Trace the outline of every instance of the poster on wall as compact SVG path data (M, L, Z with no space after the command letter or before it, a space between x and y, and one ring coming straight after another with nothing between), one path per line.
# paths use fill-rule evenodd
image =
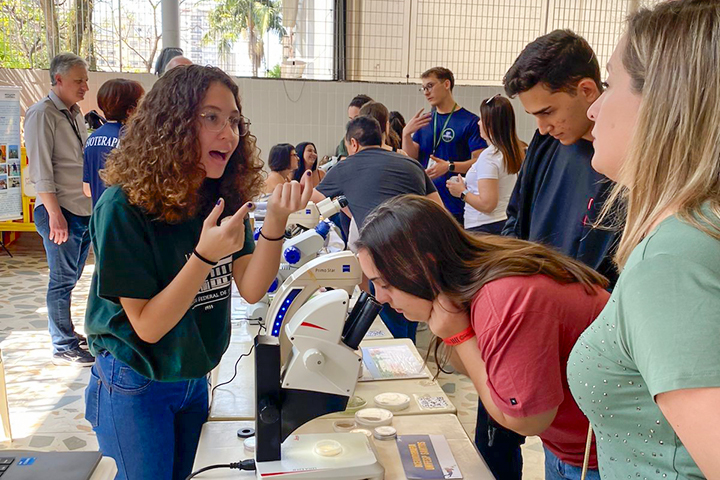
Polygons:
M20 87L0 87L0 221L23 219L22 208L22 193L20 143Z

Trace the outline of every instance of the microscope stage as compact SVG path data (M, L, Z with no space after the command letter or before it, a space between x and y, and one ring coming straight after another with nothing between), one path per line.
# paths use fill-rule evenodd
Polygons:
M382 480L384 476L384 469L378 462L374 449L369 438L364 433L329 433L319 434L290 435L283 443L281 449L281 460L272 462L257 462L257 479L282 479L286 478L299 479ZM317 452L325 452L328 457Z

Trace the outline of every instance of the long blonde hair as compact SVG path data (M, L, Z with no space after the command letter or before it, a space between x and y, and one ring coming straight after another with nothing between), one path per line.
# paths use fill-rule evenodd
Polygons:
M671 210L683 221L720 240L720 230L717 226L720 215L720 65L717 60L720 53L720 3L716 0L686 0L662 3L651 9L641 9L629 18L625 47L622 53L623 65L631 77L633 90L642 97L638 119L628 152L618 175L617 183L605 205L600 222L613 213L626 221L615 259L621 270L632 251L666 211ZM702 211L705 204L710 209Z

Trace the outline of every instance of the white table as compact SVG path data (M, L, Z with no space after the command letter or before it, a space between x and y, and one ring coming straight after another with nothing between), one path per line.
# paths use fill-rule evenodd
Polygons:
M494 480L492 475L456 417L450 414L439 415L407 416L394 418L393 425L397 430L399 435L408 434L440 434L445 436L465 480ZM212 464L235 462L252 457L251 453L244 451L243 439L238 438L236 433L239 428L254 427L254 422L236 421L233 422L208 422L203 426L194 465L193 471ZM385 469L385 480L406 480L395 441L381 441L372 439L378 455L378 459ZM325 419L316 419L299 428L296 434L333 432L333 420ZM254 478L254 473L219 469L202 473L202 479L223 479Z
M410 415L421 415L445 413L456 413L456 408L436 382L432 381L430 371L425 367L426 379L407 379L358 382L354 394L363 398L369 406L374 406L373 399L377 394L387 392L405 393L411 398L410 407L395 414L399 416ZM254 354L252 354L239 360L237 376L232 383L216 388L211 399L208 421L255 420ZM241 354L249 351L251 343L232 341L220 364L213 372L211 379L212 388L220 382L226 381L232 378L235 363ZM424 361L410 339L374 340L361 341L361 346L407 345L419 361ZM444 405L439 408L429 409L421 409L415 396L439 397L439 403ZM335 418L346 418L353 415L342 411L325 416Z

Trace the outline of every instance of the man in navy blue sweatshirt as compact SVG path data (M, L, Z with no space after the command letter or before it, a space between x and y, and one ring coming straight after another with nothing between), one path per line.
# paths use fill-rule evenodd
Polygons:
M620 232L592 228L612 185L609 180L592 169L591 160L594 152L592 130L594 124L587 116L587 110L602 92L599 63L591 47L583 38L568 30L556 30L528 44L505 75L503 82L508 97L518 96L526 111L537 119L538 128L529 146L508 206L508 219L502 234L545 244L588 265L607 277L613 285L618 275L612 261L612 255ZM503 428L490 419L484 408L479 404L475 443L498 480L513 480L522 478L522 460L520 448L525 438ZM553 465L546 461L546 478L557 478L557 472L551 476Z

